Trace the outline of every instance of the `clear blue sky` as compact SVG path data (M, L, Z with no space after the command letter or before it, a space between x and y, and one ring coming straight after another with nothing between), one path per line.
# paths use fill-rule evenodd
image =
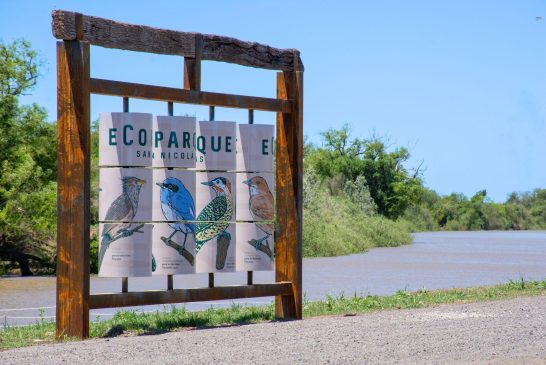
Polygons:
M542 1L366 1L343 2L292 1L244 2L198 1L0 1L0 37L5 43L21 37L30 40L46 62L38 87L23 102L36 102L46 108L52 121L56 118L56 78L55 43L50 30L50 11L59 8L127 22L180 30L227 35L284 48L299 48L305 67L305 133L313 142L320 142L320 131L349 123L355 136L368 137L372 134L388 138L393 146L407 146L413 155L408 167L416 166L423 160L425 184L443 195L454 191L471 195L484 187L494 200L502 201L510 191L524 191L546 186L546 3ZM110 50L92 47L92 77L97 77L178 87L182 85L182 61L180 57L160 56ZM274 97L275 93L275 73L207 61L203 66L203 89L208 90ZM99 111L116 111L121 109L121 99L95 96L92 100L92 119L97 119ZM154 102L133 102L130 110L166 114L166 105ZM179 105L175 106L175 114L189 113L203 119L207 117L207 108ZM219 108L216 119L246 120L246 112ZM269 113L256 113L257 122L272 123L275 118ZM537 15L545 18L537 22Z

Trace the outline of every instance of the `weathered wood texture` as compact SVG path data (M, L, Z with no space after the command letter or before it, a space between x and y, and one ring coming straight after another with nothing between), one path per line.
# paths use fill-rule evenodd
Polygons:
M290 295L292 288L291 283L283 282L279 283L263 284L233 286L215 287L188 289L176 289L165 291L162 290L152 291L121 293L96 294L90 295L90 308L93 309L147 305L185 303L200 301L205 301L231 299L273 296L286 295Z
M97 17L82 15L82 40L87 41L91 44L103 47L161 54L195 57L195 33L174 31L139 25L128 24ZM77 13L63 10L53 10L52 15L52 30L55 38L65 40L77 40Z
M276 154L276 190L277 224L275 237L276 261L276 282L287 281L292 282L293 291L291 295L276 297L276 316L280 318L293 319L302 319L302 214L303 132L303 72L278 72L277 77L277 98L282 99L290 99L294 102L292 113L277 113Z
M150 100L167 101L204 105L220 106L246 109L250 108L258 110L273 111L281 111L285 113L290 113L293 103L289 100L281 100L270 98L257 97L217 93L173 88L140 84L107 80L97 79L92 78L90 85L92 93L106 95L145 99Z
M81 38L78 38L77 23L77 13L61 10L53 10L52 15L52 28L53 34L57 39L72 40L78 39L87 41L94 45L111 48L170 55L179 55L191 58L196 58L196 37L202 36L202 59L227 62L246 66L285 71L303 71L303 65L298 55L295 63L294 49L280 49L254 42L247 42L229 37L188 32L173 31L145 26L128 24L97 17L82 15L81 20L82 25Z
M294 49L280 49L254 42L248 42L229 37L214 35L203 35L203 52L202 59L207 60L220 61L247 66L276 70L291 71L295 70L294 61ZM300 59L297 63L296 70L303 71L303 65Z
M57 42L58 102L58 181L57 280L56 333L58 337L73 336L83 338L88 337L89 329L89 248L90 226L90 132L89 61L89 44L76 41Z
M194 90L201 91L201 63L202 55L203 37L200 35L196 35L195 40L195 58L184 57L184 89Z

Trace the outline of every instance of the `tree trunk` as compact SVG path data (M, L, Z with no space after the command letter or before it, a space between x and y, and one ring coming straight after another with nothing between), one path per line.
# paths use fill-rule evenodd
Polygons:
M15 258L19 265L21 276L33 276L33 274L31 270L30 271L29 258L26 254L19 254Z

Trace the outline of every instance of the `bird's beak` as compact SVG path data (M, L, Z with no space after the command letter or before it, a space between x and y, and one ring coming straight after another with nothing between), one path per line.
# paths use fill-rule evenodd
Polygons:
M201 184L208 186L213 186L214 184L210 181L206 182L202 182Z
M164 188L164 184L162 183L158 183L160 182L156 183L156 185L160 186L158 187Z
M141 179L138 179L137 182L140 186L141 185L145 184L146 181Z
M243 182L243 183L250 186L250 180L246 180L244 181Z

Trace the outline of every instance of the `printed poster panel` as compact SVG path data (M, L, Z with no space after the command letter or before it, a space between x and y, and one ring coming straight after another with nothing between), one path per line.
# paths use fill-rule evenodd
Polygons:
M274 174L269 172L262 173L236 173L236 185L237 189L236 210L236 221L272 221L275 219L274 192Z
M152 158L152 166L157 167L172 167L191 168L195 167L195 146L196 120L194 117L180 116L157 116L154 120L154 124Z
M100 239L99 248L99 276L104 277L134 277L151 276L152 272L152 229L153 225L140 223L101 223L99 226L99 235Z
M214 222L220 221L227 222L235 220L235 197L236 193L234 185L235 181L235 173L223 172L198 172L195 174L196 178L196 209L198 214L196 219L197 221Z
M237 153L236 157L237 165L236 167L237 171L250 172L274 172L274 125L246 124L239 124L237 130Z
M188 274L195 273L195 244L194 233L195 222L174 222L170 223L154 223L152 234L152 275L165 275Z
M210 121L199 121L197 125L195 146L196 150L196 170L235 170L236 166L236 122Z
M236 271L236 259L235 255L236 249L236 229L234 223L222 222L196 222L196 233L195 237L196 247L196 272L232 272Z
M108 222L149 222L152 218L152 198L153 172L151 169L131 168L101 168L99 172L99 221Z
M274 269L274 238L273 240L274 224L272 221L267 223L236 223L236 229L237 243L236 247L237 267L237 271L269 271Z
M195 197L196 192L195 189L196 180L195 171L159 169L154 169L153 174L152 195L153 205L152 220L156 222L192 221L196 220Z
M152 166L152 161L153 115L146 113L100 113L99 118L99 166Z

